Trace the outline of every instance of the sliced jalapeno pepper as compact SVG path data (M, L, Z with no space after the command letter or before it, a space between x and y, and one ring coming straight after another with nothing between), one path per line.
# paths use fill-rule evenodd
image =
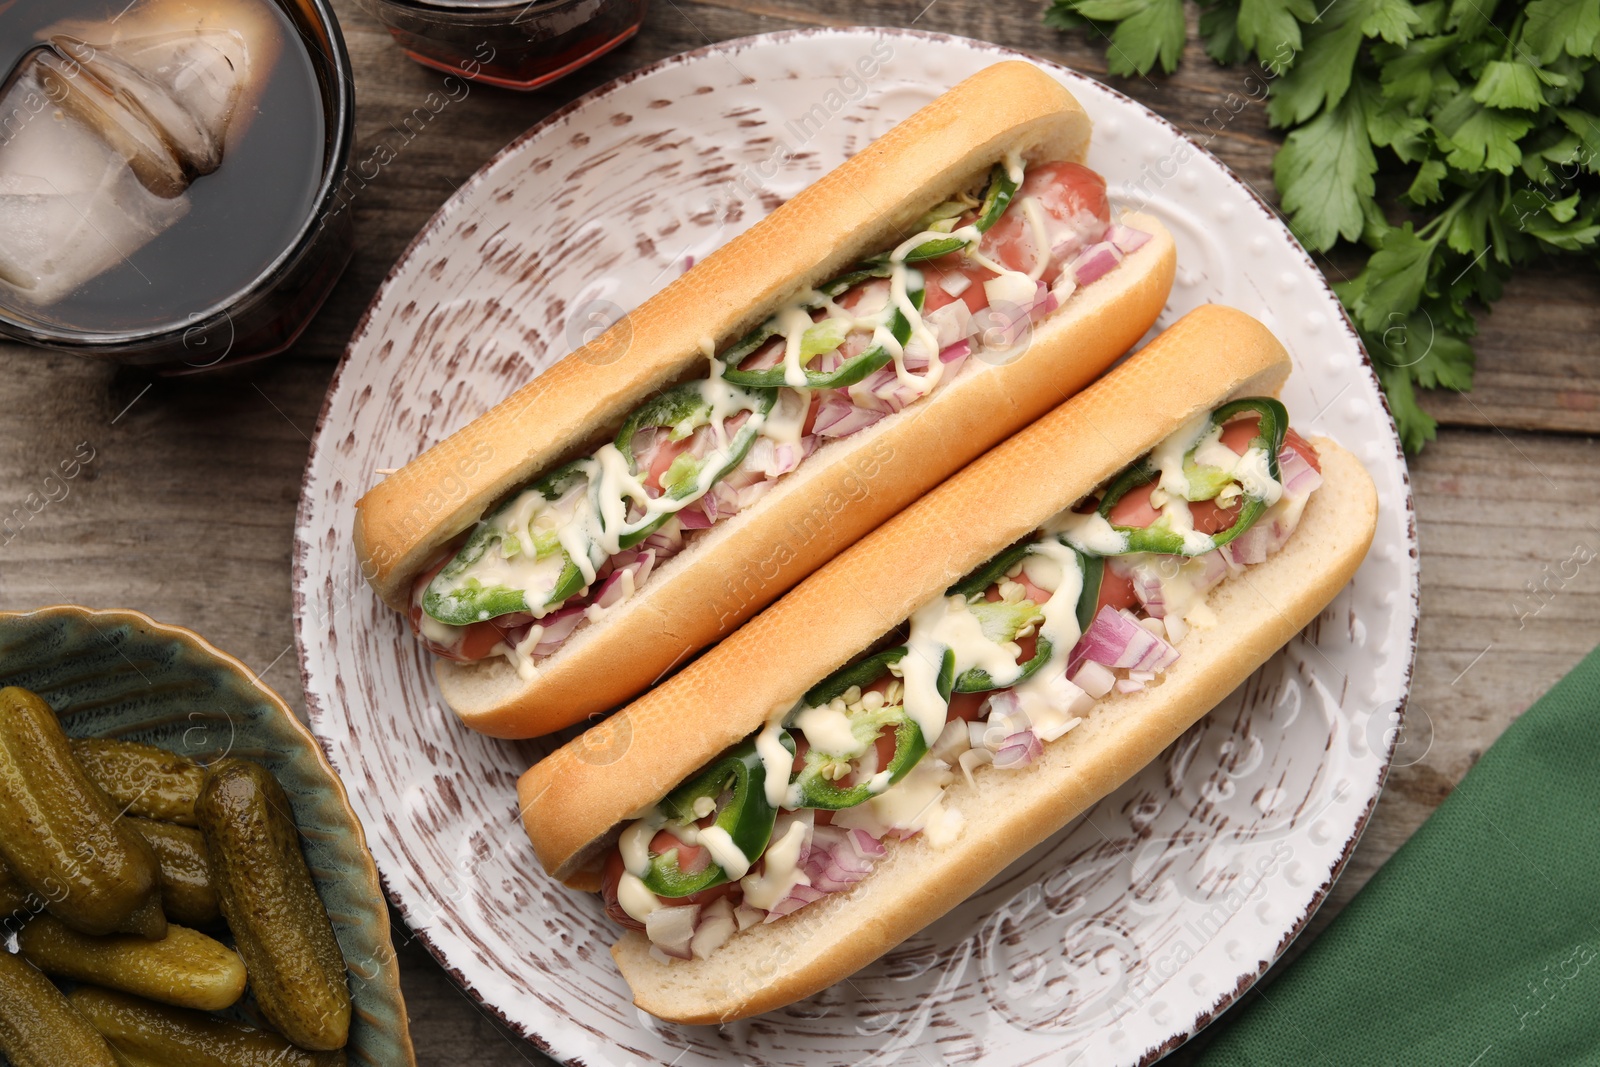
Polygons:
M1103 557L1087 555L1075 549L1083 576L1083 585L1076 611L1080 633L1087 633L1097 612L1106 563Z
M690 382L668 390L635 410L621 428L614 443L627 459L632 473L640 474L632 448L633 438L641 430L649 428L669 429L672 440L679 440L710 423L713 410L712 404L705 398L698 382ZM717 459L718 452L704 457L693 457L685 453L679 456L661 477L663 495L674 500L688 500L702 496L701 476L706 466ZM726 476L741 463L759 434L759 426L752 418L730 437L724 460L705 484L707 489ZM739 409L763 416L772 410L777 398L776 391L737 389ZM673 512L663 512L640 528L630 530L619 538L618 543L623 550L640 543L669 519Z
M786 386L782 367L751 371L738 370L736 365L776 335L770 319L729 348L719 357L728 368L723 375L729 382L750 387L773 388ZM806 371L805 388L836 388L851 385L888 363L890 356L877 346L830 372ZM1004 164L995 164L973 226L980 234L988 231L1005 213L1019 187ZM895 266L887 253L863 261L849 271L816 288L819 297L801 305L812 310L866 280L891 277ZM926 241L909 251L902 262L912 264L944 256L967 247L970 242L955 236ZM890 330L903 346L910 336L910 327L898 310ZM920 291L909 294L919 313L924 299Z
M709 798L718 806L714 826L726 832L736 847L752 862L766 850L775 824L777 810L767 803L765 792L765 767L752 739L743 743L664 798L658 806L669 821L666 827L692 825L702 817L695 813L696 802ZM669 898L682 897L723 884L730 879L726 871L713 861L704 871L688 875L679 869L677 848L652 857L643 882L656 895ZM791 753L796 749L792 739L785 733L781 739Z
M888 670L890 665L899 661L907 651L906 645L890 648L847 665L834 672L806 693L804 699L807 706L820 707L840 696L852 687L865 688L880 679Z
M981 601L969 604L968 610L979 617L984 636L998 644L1016 640L1017 632L1040 619L1039 606L1029 599L1015 603ZM963 672L955 679L954 690L961 693L978 693L1018 684L1038 671L1049 659L1053 650L1052 643L1041 634L1037 639L1035 654L1022 667L1019 676L998 684L987 671L975 666Z
M1126 537L1126 547L1121 554L1144 552L1183 555L1201 555L1227 544L1250 528L1270 506L1263 498L1244 493L1237 518L1231 526L1208 536L1208 544L1202 549L1190 550L1182 534L1172 530L1163 517L1146 528L1111 525ZM1234 416L1246 412L1259 414L1258 433L1249 443L1248 449L1261 448L1266 451L1268 471L1275 482L1281 480L1278 460L1288 427L1288 413L1280 402L1272 398L1244 398L1224 405L1213 411L1202 437ZM1108 488L1097 512L1104 518L1124 495L1157 479L1160 473L1150 464L1147 456L1124 471ZM1202 486L1201 492L1189 499L1196 501L1214 499L1234 478L1205 477L1206 468L1194 465L1192 447L1185 457L1185 472L1195 471Z
M809 747L803 768L791 781L798 789L801 807L839 810L859 805L901 780L928 752L928 743L917 724L909 718L903 705L893 705L851 716L851 732L863 750L874 744L885 726L895 727L895 752L886 769L889 778L876 790L868 780L851 786L841 786L824 775L823 770L837 764L841 756ZM813 707L824 705L854 686L870 686L907 653L907 647L901 646L882 651L838 670L806 694L806 704ZM946 649L937 684L940 695L948 701L953 687L954 653Z
M846 360L838 367L830 371L805 370L804 388L840 388L856 383L889 363L893 356L884 345L876 345ZM726 358L730 363L722 376L731 383L750 388L775 389L787 386L783 364L760 370L741 370L731 364L743 356L730 352ZM911 323L898 308L890 323L890 333L902 347L910 340ZM924 288L908 292L908 297L914 308L920 312L925 296ZM772 336L770 331L756 346Z
M524 589L500 585L483 585L467 573L492 549L514 556L524 550L521 541L494 520L518 506L531 492L550 502L560 499L588 479L586 461L580 460L558 467L497 507L482 519L454 558L430 582L421 600L424 613L438 621L459 627L516 612L535 613L535 607L547 610L557 607L584 587L583 574L561 543L555 531L541 531L532 535L536 560L559 554L565 561L549 594L539 605L529 605ZM508 546L514 546L513 552L505 553Z

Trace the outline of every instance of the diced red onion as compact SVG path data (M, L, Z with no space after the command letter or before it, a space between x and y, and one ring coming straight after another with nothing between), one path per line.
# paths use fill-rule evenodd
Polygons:
M1164 619L1166 612L1166 603L1163 584L1160 577L1145 568L1137 568L1132 575L1132 584L1136 595L1146 611L1153 619Z
M739 906L735 908L733 912L737 927L740 932L760 923L766 918L767 913L761 909L742 902Z
M971 774L975 768L987 764L992 764L994 760L994 753L986 748L976 746L959 756L958 763L970 787L977 788Z
M885 412L868 410L857 406L835 392L830 392L819 405L814 430L816 436L828 438L839 438L848 436L868 427L885 417Z
M681 551L683 544L683 524L679 522L675 523L669 520L651 534L641 543L641 547L654 552L657 564L662 562Z
M702 507L704 498L700 502L687 506L676 513L682 528L686 530L701 530L710 528L713 524L712 519L706 515Z
M863 856L875 859L886 855L887 849L879 840L863 829L851 829L850 834L850 839L855 849Z
M1092 661L1086 660L1067 673L1070 680L1092 698L1099 699L1111 692L1117 679L1111 669L1102 664Z
M1122 693L1128 693L1137 692L1145 688L1145 683L1131 679L1119 679L1115 684L1116 691Z
M700 909L698 905L663 907L650 913L646 918L646 934L652 944L668 956L686 960L692 958L691 946Z
M593 603L602 608L609 608L624 599L623 573L628 572L632 574L632 589L637 590L643 585L654 567L656 556L654 550L634 551L620 553L611 559L616 568L600 587L593 599Z
M724 897L702 908L690 945L691 957L699 959L708 958L739 930L732 903Z
M1028 315L1031 320L1036 322L1057 309L1059 305L1059 301L1053 291L1041 282L1039 286L1039 294L1035 302L1028 310Z
M758 474L772 479L791 472L797 468L803 457L801 444L776 441L769 437L761 436L756 439L740 465L740 471Z
M770 923L826 896L824 892L808 885L796 884L785 898L777 903L766 915L764 922Z
M1279 456L1279 461L1281 481L1286 492L1293 495L1308 493L1320 487L1323 480L1321 474L1297 451L1291 448L1285 448Z
M1078 285L1088 285L1102 277L1120 263L1120 255L1114 245L1106 240L1087 248L1074 259L1070 265Z
M635 461L636 467L642 470L648 469L656 451L667 438L667 432L662 427L648 427L637 432L631 440L630 445Z
M870 835L862 834L874 851L864 851L857 837L857 832L831 826L815 827L811 848L802 866L810 881L812 887L822 892L837 892L848 888L863 879L872 869L874 859L884 854L885 849Z
M994 766L1001 769L1018 769L1031 765L1043 752L1043 743L1030 729L1009 736L994 755Z
M1073 649L1069 664L1069 677L1084 660L1091 660L1107 667L1146 670L1162 670L1177 661L1178 653L1172 646L1127 617L1107 605L1102 607L1088 630Z
M924 322L934 334L942 348L946 348L977 333L980 324L964 302L956 301L923 315Z
M964 360L972 351L970 340L964 339L941 350L939 355L941 362L948 364Z
M1112 226L1106 235L1105 239L1115 246L1124 255L1130 254L1139 249L1151 239L1150 234L1122 224L1117 224Z
M1268 541L1270 537L1270 523L1258 521L1249 529L1224 546L1223 550L1234 564L1241 566L1263 563L1268 557Z

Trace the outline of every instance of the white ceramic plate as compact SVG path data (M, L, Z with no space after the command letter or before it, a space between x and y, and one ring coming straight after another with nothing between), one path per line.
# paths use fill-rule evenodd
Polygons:
M1089 79L1050 65L1096 120L1090 164L1108 177L1113 193L1146 201L1178 237L1179 279L1162 324L1205 301L1232 303L1267 322L1295 356L1286 400L1299 428L1336 437L1365 462L1377 482L1381 512L1375 546L1350 588L1301 636L1158 761L956 911L849 981L789 1009L719 1029L664 1025L635 1010L606 950L616 933L594 898L568 893L540 873L516 818L514 783L540 748L485 740L461 727L437 695L425 653L364 585L350 539L354 503L384 468L397 467L487 408L614 317L958 80L1013 53L977 42L917 33L865 29L778 34L728 42L651 66L582 98L507 147L438 212L394 270L357 331L329 394L306 475L294 549L297 634L311 723L349 787L390 894L407 921L472 994L561 1060L594 1064L1051 1063L1133 1064L1160 1058L1226 1007L1280 955L1322 901L1352 850L1381 787L1413 660L1418 581L1413 517L1405 466L1370 366L1320 274L1271 211L1214 159L1153 113Z

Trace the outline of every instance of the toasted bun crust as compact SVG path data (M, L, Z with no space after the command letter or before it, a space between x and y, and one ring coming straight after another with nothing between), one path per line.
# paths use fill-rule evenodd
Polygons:
M710 530L654 574L641 592L607 617L580 629L526 681L504 657L467 665L440 658L434 666L444 698L469 727L495 736L521 738L548 733L615 706L645 689L677 664L730 631L840 551L889 519L962 466L1089 383L1142 336L1158 316L1171 288L1176 263L1172 236L1155 218L1129 213L1124 221L1153 235L1149 242L1035 328L1022 354L995 366L972 359L961 375L933 395L855 435L823 447L748 510Z
M975 791L959 781L946 790L946 807L960 812L967 824L960 838L941 851L922 836L889 844L889 852L868 877L847 892L832 894L785 919L737 934L710 959L664 965L650 957L648 940L637 932L627 933L611 951L641 1008L663 1019L688 1023L722 1023L781 1007L821 990L865 966L963 901L1035 845L1043 841L1150 762L1315 617L1352 577L1371 544L1378 504L1372 480L1356 459L1330 440L1317 439L1325 479L1285 549L1249 571L1248 580L1227 580L1207 597L1219 620L1214 628L1190 633L1179 645L1183 656L1155 688L1107 697L1076 729L1045 748L1041 760L1019 772L980 768Z
M411 583L434 551L477 521L492 503L553 465L603 441L642 400L700 370L702 341L726 342L744 334L794 294L837 274L862 256L894 241L926 209L974 180L1007 151L1015 148L1031 159L1082 160L1088 145L1091 123L1074 98L1055 80L1027 62L1008 61L982 70L938 98L666 287L592 342L564 358L497 406L382 481L358 502L353 539L365 573L378 595L395 610L407 611Z
M787 708L815 683L869 647L954 582L1086 495L1178 428L1185 420L1233 395L1277 394L1290 371L1289 357L1268 330L1249 315L1212 304L1191 312L1106 377L972 464L807 579L773 606L672 678L533 766L518 783L525 827L542 864L559 879L577 879L620 822L659 799L720 752L758 730L774 708Z

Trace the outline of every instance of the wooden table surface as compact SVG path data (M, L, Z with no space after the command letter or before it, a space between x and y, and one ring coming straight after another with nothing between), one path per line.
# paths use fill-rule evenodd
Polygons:
M357 256L326 306L294 352L230 376L177 382L17 346L0 345L0 516L0 609L23 609L60 602L135 609L196 629L255 668L297 708L303 704L293 644L289 583L292 529L309 438L342 346L393 261L438 206L497 149L554 109L626 71L713 41L794 27L859 23L897 25L987 39L1104 76L1104 55L1084 39L1042 28L1038 0L813 0L660 0L635 41L550 88L525 95L480 86L438 115L354 201ZM1519 276L1481 328L1477 387L1470 395L1428 397L1427 406L1443 423L1438 438L1411 465L1422 548L1422 623L1407 729L1387 788L1354 858L1301 944L1312 938L1441 801L1505 727L1600 639L1600 534L1596 433L1600 431L1600 276L1564 265ZM1254 101L1211 137L1205 120L1238 108L1246 72L1217 68L1193 44L1172 78L1113 79L1111 83L1196 135L1250 184L1271 198L1270 161L1277 142ZM532 1046L510 1037L452 983L401 927L396 930L419 1061L424 1065L549 1063ZM355 0L335 0L353 60L358 99L356 159L364 156L443 79L407 61ZM93 457L61 497L32 514L46 476L87 448ZM1335 280L1351 269L1350 260L1319 261Z

